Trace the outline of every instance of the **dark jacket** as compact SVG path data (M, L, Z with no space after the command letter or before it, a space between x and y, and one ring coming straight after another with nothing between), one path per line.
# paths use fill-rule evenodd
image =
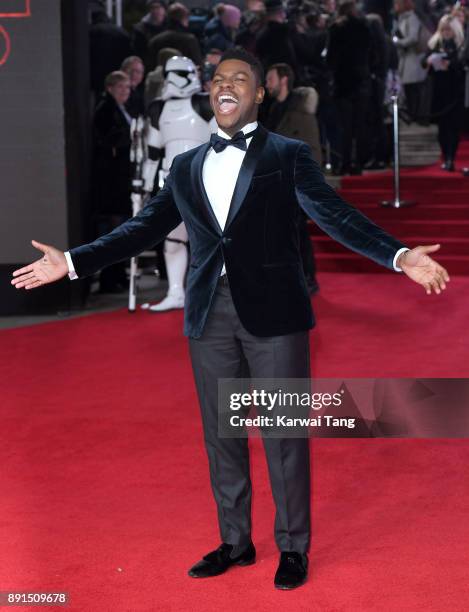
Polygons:
M134 53L138 56L146 63L149 41L155 36L162 32L167 28L167 24L166 20L160 25L154 25L151 21L149 15L145 15L133 28L132 35Z
M130 146L130 127L126 118L110 94L106 94L96 107L93 119L92 184L92 198L95 212L99 214L111 214L130 215L131 210L130 197L131 185Z
M125 30L109 22L104 22L91 25L89 30L90 50L90 74L91 88L98 96L104 89L104 79L110 72L120 69L123 60L132 54L132 49L130 37Z
M168 29L152 38L149 43L147 55L147 63L146 67L147 71L153 71L157 65L158 61L158 54L161 49L168 47L177 49L185 56L192 60L199 67L202 63L202 55L199 43L196 37L181 25L173 23L168 25Z
M315 84L314 81L315 65L318 59L317 54L317 45L316 36L312 31L304 32L297 31L295 27L290 30L290 36L295 54L297 65L298 74L297 75L297 85L311 86Z
M386 233L341 198L325 181L306 144L270 132L259 126L243 161L224 230L220 228L203 188L202 169L205 156L210 147L208 143L176 156L164 187L145 207L141 213L112 232L87 245L72 249L70 253L78 276L88 276L117 261L128 259L161 241L183 220L186 226L191 247L191 257L187 279L184 332L187 336L198 338L202 334L222 267L225 263L234 304L242 323L250 333L262 337L288 334L312 328L314 321L299 250L298 231L300 208L332 237L354 250L391 269L394 256L403 244Z
M422 60L422 65L426 66L426 59L433 53L444 53L447 57L449 64L448 70L435 71L431 66L428 73L432 83L432 93L431 112L432 118L437 120L443 115L456 109L459 112L463 103L464 97L464 89L465 77L463 60L461 52L457 48L453 40L448 40L437 44L435 48L427 52Z
M328 63L333 72L335 93L338 98L345 97L354 93L370 82L371 36L369 27L365 19L352 16L340 17L330 28L327 58Z
M268 21L264 27L259 32L256 38L256 53L266 70L273 63L286 63L292 68L296 76L298 71L297 65L297 61L290 35L290 29L287 23L280 23L272 21Z
M127 111L131 117L137 117L144 114L145 110L144 97L144 83L142 82L139 86L134 89L132 89L128 100L125 106Z

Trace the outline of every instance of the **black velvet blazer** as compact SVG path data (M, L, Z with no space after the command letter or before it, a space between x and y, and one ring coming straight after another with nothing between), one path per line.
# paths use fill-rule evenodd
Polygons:
M233 195L225 228L221 229L209 203L202 183L202 165L210 145L207 143L175 157L164 187L144 208L139 214L108 234L91 243L71 250L70 254L79 277L90 275L110 264L130 258L160 241L183 220L186 225L191 247L191 256L187 280L184 334L195 338L201 336L223 263L225 263L233 300L241 321L248 331L257 336L282 335L312 328L314 321L300 257L297 230L300 207L329 235L351 249L391 269L395 253L404 245L382 230L356 209L347 203L326 183L319 167L312 158L309 147L302 142L274 134L259 126L244 158Z

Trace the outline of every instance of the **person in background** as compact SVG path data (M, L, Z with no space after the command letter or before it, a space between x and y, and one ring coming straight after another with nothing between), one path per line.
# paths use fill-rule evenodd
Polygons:
M332 20L336 17L337 13L337 1L335 0L324 0L321 4L320 9L322 14L323 13L327 18L327 19Z
M308 77L319 95L319 105L316 113L320 132L322 149L326 154L326 168L336 175L341 173L341 136L336 99L333 95L333 73L326 60L329 31L328 30L328 22L331 18L329 14L325 13L312 12L307 15L306 20L312 37L311 42L313 59L307 66ZM335 4L330 4L331 8L335 8Z
M144 87L143 83L144 75L144 65L142 59L137 56L130 56L124 60L121 66L121 70L127 74L129 78L131 87L131 92L128 100L126 104L126 108L131 117L137 117L144 114Z
M365 15L376 14L380 16L382 21L383 26L386 32L390 33L392 28L392 16L393 0L364 0L363 5L363 10Z
M408 114L413 121L421 119L421 109L424 105L422 98L424 90L424 83L427 76L427 70L422 61L425 51L422 47L420 37L422 30L422 25L414 10L414 0L395 0L394 9L397 16L397 27L393 40L399 51L399 74L404 90Z
M463 118L464 86L464 72L461 54L464 44L464 34L460 21L450 15L445 15L440 20L437 30L428 43L429 49L422 61L423 65L429 68L429 73L433 83L432 116L436 119L438 126L438 137L443 160L442 169L449 171L455 171L454 162L458 147Z
M327 57L328 64L333 73L334 95L336 100L342 137L341 147L342 161L341 174L361 174L366 155L366 118L371 92L371 73L370 69L371 39L370 29L365 19L359 15L355 0L340 0L337 18L330 27Z
M163 32L153 37L149 42L146 67L147 71L153 70L157 64L158 52L163 48L170 47L179 49L182 54L192 60L196 66L201 66L202 62L202 55L198 39L189 30L189 9L183 4L176 2L169 6L167 13L167 29Z
M104 8L98 8L91 13L91 24L89 30L89 37L90 81L91 89L94 94L93 107L100 97L103 92L103 86L106 76L111 72L119 69L123 60L132 53L132 47L130 37L124 29L112 23Z
M297 74L297 61L292 42L290 37L289 26L287 22L285 9L281 0L265 0L265 23L257 35L255 52L266 70L273 63L287 63L293 70L296 77Z
M111 231L131 216L131 199L130 128L131 118L125 107L131 93L131 84L128 75L121 71L113 71L105 78L105 93L96 108L93 119L92 142L91 197L96 220L96 235ZM118 293L128 289L125 267L125 262L119 262L100 272L99 280L100 292L107 293Z
M230 4L219 3L214 8L215 15L205 26L204 35L205 33L205 49L208 50L212 48L218 49L222 52L233 46L235 37L240 25L241 19L241 12L238 7Z
M305 141L311 148L313 158L321 167L322 159L318 125L315 114L318 102L318 95L314 88L301 86L293 89L294 81L294 75L290 65L278 63L269 67L266 76L266 89L274 101L270 107L265 126L272 131L287 137ZM300 210L298 230L300 241L300 249L304 272L310 295L317 293L319 287L316 278L316 266L314 256L313 245L310 239L306 215Z
M243 48L251 53L255 52L257 34L263 25L262 13L258 11L253 11L249 10L242 13L242 18L239 30L235 38L235 45Z
M133 28L132 34L134 51L138 56L142 58L145 66L147 62L147 53L149 41L155 36L165 30L167 25L166 16L167 5L165 0L147 0L146 4L148 12Z
M369 145L368 150L368 161L365 165L365 169L382 169L386 167L387 149L387 138L385 120L385 105L384 107L387 74L390 66L390 55L381 15L370 13L365 15L370 27L372 45L371 60L371 92L367 128Z
M209 49L206 54L204 60L202 71L202 86L204 92L210 92L211 82L217 66L220 60L222 54L219 49Z
M320 166L322 163L322 157L316 113L318 102L318 93L313 87L301 86L294 88L294 74L292 68L283 62L269 66L266 75L266 88L273 101L270 107L266 122L266 128L288 137L301 140L310 145L315 160Z
M308 19L314 11L314 6L309 3L305 3L293 9L290 14L290 36L296 57L298 69L297 80L297 85L314 86L314 81L315 65L317 61L316 31L310 27L310 23Z

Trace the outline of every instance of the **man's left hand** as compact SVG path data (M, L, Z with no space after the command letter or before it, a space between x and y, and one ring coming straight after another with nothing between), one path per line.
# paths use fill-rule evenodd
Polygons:
M446 289L446 284L450 279L447 270L430 257L427 253L432 253L440 249L439 243L434 245L419 246L412 249L401 254L397 260L397 264L408 277L425 288L427 294L431 294L433 290L436 294L440 294L442 290Z

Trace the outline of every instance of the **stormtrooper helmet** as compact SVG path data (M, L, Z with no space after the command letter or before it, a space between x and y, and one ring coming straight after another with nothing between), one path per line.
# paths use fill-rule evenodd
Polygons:
M201 85L195 64L189 58L180 56L173 56L166 62L164 72L165 80L161 96L162 100L167 100L171 98L187 98L192 96L193 94L201 91Z

